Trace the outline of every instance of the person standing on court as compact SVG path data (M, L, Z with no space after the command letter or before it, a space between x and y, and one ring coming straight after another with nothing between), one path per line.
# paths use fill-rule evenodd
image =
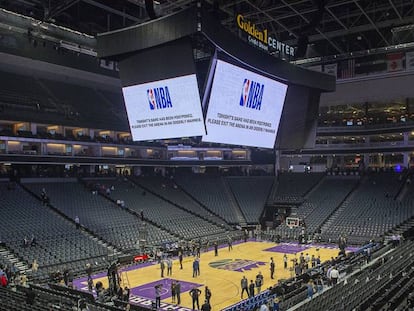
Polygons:
M218 256L218 244L216 240L214 243L214 248L215 256Z
M197 306L197 311L198 310L200 309L199 302L199 297L201 293L201 290L197 289L199 288L193 287L195 288L191 289L189 293L192 298L192 309L194 310L196 309L195 306Z
M167 275L170 276L172 275L172 264L173 264L171 259L170 256L167 260Z
M162 279L164 277L165 263L163 259L161 259L160 262L161 275Z
M196 257L197 267L197 275L200 276L200 257Z
M243 278L241 280L241 290L242 288L241 295L241 299L243 299L243 295L245 291L248 297L249 297L248 285L248 281L246 277L244 275Z
M162 285L156 285L155 288L155 305L156 309L160 308L161 298L161 289Z
M200 275L200 265L199 258L195 258L193 262L193 277L195 277Z
M260 294L261 290L261 286L263 285L263 275L259 272L256 277L255 283L257 291L257 294Z
M286 252L283 257L284 267L284 269L287 269L288 267L288 258Z
M176 284L174 280L173 280L171 284L171 289L172 303L175 304L176 300Z
M181 296L180 298L181 290L181 285L178 279L175 284L175 292L177 304L180 305L181 301Z
M249 298L250 298L254 297L255 287L255 282L254 284L253 280L251 280L249 286Z
M228 237L228 249L229 251L232 250L232 239L230 235Z
M270 275L271 279L274 279L275 265L273 258L272 256L270 259Z
M212 295L211 291L208 287L207 285L205 288L205 299L208 303L209 304L210 304L210 300Z
M183 254L182 250L179 251L179 255L178 258L179 256L180 269L183 269L183 264L182 266L183 260Z

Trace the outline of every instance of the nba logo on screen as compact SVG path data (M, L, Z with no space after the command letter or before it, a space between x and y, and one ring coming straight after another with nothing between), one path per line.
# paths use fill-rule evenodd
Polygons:
M253 109L260 110L261 108L262 99L264 90L264 85L249 79L244 79L244 81L241 94L240 102L240 106L242 106Z
M172 108L172 103L169 91L167 86L163 87L151 88L147 90L147 95L149 106L151 110L170 108Z

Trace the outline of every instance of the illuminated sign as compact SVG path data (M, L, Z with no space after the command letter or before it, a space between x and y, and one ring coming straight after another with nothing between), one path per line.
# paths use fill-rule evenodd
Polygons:
M273 148L277 134L287 91L287 85L245 69L223 61L218 59L216 65L215 72L210 95L206 117L206 126L207 134L203 136L202 140L206 142L210 142L266 148Z
M238 14L236 19L238 28L244 32L248 35L247 39L249 43L261 49L270 53L277 51L285 55L294 56L295 51L294 47L288 45L268 35L268 30L266 29L261 30L255 24L250 21L245 19L243 15Z
M125 87L122 89L132 135L134 141L139 141L205 135L205 129L196 76L194 73L190 75L177 77L135 85Z

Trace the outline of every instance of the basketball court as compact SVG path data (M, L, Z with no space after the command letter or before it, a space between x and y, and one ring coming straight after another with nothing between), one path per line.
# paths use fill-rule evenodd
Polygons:
M261 290L273 285L280 279L286 279L293 276L292 268L294 259L299 257L301 253L318 256L324 261L336 256L340 250L335 246L325 244L317 245L313 244L301 245L294 243L281 243L277 244L270 242L247 241L233 244L233 249L229 251L227 245L220 246L218 256L214 256L214 250L202 253L200 259L200 276L193 278L192 269L192 263L195 257L184 257L182 271L176 258L173 263L172 276L161 277L160 264L150 262L120 269L121 285L131 287L130 303L151 307L151 302L155 300L155 285L162 284L161 305L161 310L166 310L171 307L175 310L192 310L192 303L189 291L194 287L198 287L202 292L200 299L200 307L204 300L204 290L207 285L212 291L211 303L213 310L221 310L240 301L241 290L240 281L244 275L249 280L255 280L256 275L260 272L264 275L264 285ZM179 307L172 303L170 288L172 280L178 280L181 284L181 303ZM104 284L104 288L108 288L108 280L105 272L93 276L94 282L100 281ZM74 286L79 289L87 291L86 277L74 280ZM270 278L269 262L272 256L276 264L274 279ZM285 253L288 257L288 269L283 268L283 257ZM348 251L355 250L349 247Z

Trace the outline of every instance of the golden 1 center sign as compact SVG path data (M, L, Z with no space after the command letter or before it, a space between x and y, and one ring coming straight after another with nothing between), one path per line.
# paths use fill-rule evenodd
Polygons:
M236 19L238 28L244 32L248 34L247 40L251 44L261 49L270 53L277 51L282 54L294 57L295 50L294 47L288 45L268 35L268 30L266 29L261 30L253 23L245 19L243 15L238 14Z

